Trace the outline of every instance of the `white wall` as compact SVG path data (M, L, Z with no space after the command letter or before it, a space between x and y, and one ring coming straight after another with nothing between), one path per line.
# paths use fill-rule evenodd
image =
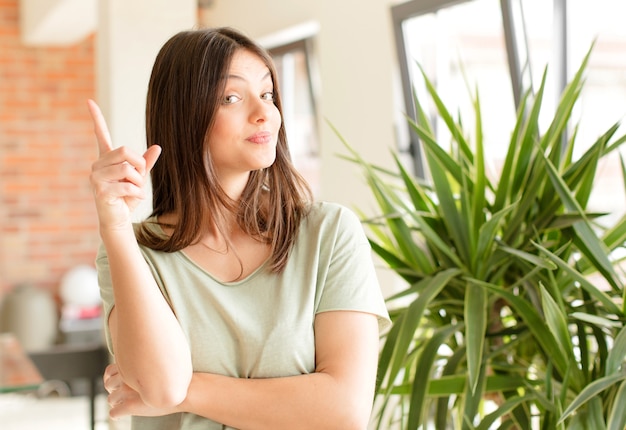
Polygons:
M389 0L215 0L201 15L202 24L209 26L231 26L243 31L254 39L262 39L299 24L315 21L320 25L315 44L321 90L319 104L322 120L320 124L321 148L321 185L320 198L367 210L373 206L369 192L356 166L336 156L347 152L335 134L325 121L332 123L346 139L365 159L391 165L390 149L395 146L394 117L401 108L399 101L393 102L393 79L396 61L391 21Z

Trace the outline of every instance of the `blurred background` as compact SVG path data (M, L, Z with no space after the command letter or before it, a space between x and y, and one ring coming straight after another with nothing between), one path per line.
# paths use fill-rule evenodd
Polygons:
M0 331L16 333L27 353L47 350L59 345L89 345L101 343L101 324L93 263L98 244L97 222L88 182L90 167L98 154L85 101L93 97L102 107L116 145L128 145L142 152L145 145L143 112L147 82L154 58L161 45L177 31L206 26L230 26L240 29L266 46L276 60L285 107L285 120L296 165L310 181L318 199L335 201L368 212L374 205L357 169L337 155L347 153L331 125L367 160L392 165L390 151L397 151L416 175L422 176L419 143L409 134L404 114L412 115L411 91L420 91L415 77L419 63L433 80L447 103L457 106L460 112L470 109L466 81L479 88L491 165L495 175L507 145L520 91L535 88L548 64L549 98L555 106L561 90L594 42L584 93L576 114L580 120L578 140L589 143L626 113L626 9L623 0L423 0L419 1L367 0L0 0ZM593 201L598 210L617 217L624 213L623 188L618 157L609 159L599 173ZM394 289L394 276L381 270L381 283L386 293ZM70 386L73 395L81 396L86 390ZM137 215L138 219L149 211L148 204Z

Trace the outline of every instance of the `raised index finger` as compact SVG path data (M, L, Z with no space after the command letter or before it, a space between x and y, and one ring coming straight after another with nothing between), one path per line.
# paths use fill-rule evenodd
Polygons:
M102 155L112 150L112 144L110 134L103 115L98 105L92 99L87 100L88 106L94 125L94 129L98 144L99 154Z

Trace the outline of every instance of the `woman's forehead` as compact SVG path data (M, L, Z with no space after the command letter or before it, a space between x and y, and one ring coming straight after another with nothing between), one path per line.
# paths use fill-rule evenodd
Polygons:
M257 54L245 49L239 49L234 54L229 65L227 79L239 79L261 81L271 78L271 72L264 60Z

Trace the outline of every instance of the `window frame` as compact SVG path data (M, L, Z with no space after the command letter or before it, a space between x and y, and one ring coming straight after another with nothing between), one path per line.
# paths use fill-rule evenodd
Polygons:
M411 77L408 56L403 27L405 21L423 15L436 12L442 9L470 2L475 0L410 0L391 7L391 13L396 50L402 87L405 111L409 117L416 119L416 111L413 95L413 83ZM521 3L525 0L500 0L504 36L512 90L516 110L519 105L523 93L528 90L533 91L530 66L528 62L529 55L526 37L518 38L518 26L522 26L521 31L525 36L523 14L516 13L513 2ZM557 71L557 90L559 94L565 87L568 74L567 65L568 61L567 36L567 13L566 0L553 0L554 14L554 42L558 52L554 67ZM411 157L413 173L420 178L425 178L424 162L418 136L408 125L408 144L403 146L407 148L404 152ZM522 62L522 53L526 60ZM568 138L564 135L564 142Z

